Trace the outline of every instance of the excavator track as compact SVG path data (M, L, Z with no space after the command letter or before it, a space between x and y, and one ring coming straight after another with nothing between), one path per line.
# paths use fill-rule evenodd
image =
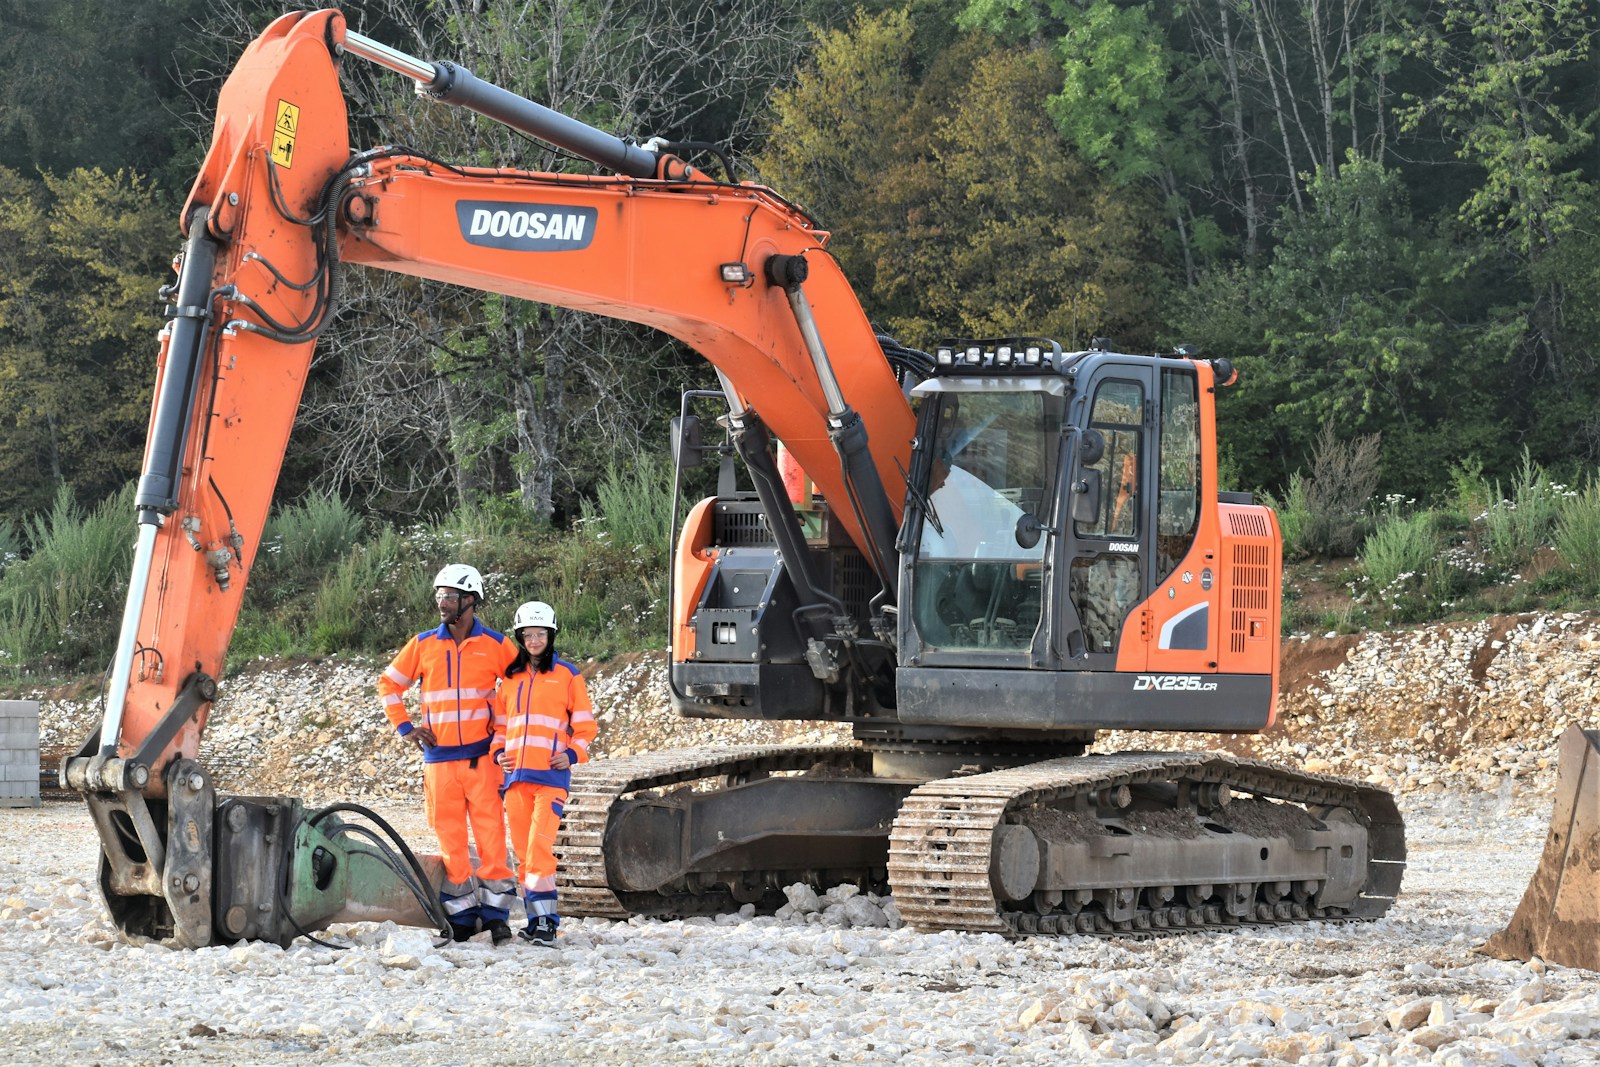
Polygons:
M1399 887L1405 860L1403 825L1392 795L1361 782L1291 771L1255 761L1213 753L1126 753L1055 759L1016 768L928 782L913 791L902 806L890 839L889 878L896 906L908 923L927 930L950 929L1018 935L1041 933L1157 934L1176 928L1232 927L1240 924L1375 918L1385 913ZM994 882L1006 859L995 854L1009 824L1026 824L1031 812L1078 812L1080 840L1092 841L1106 829L1101 814L1136 788L1153 786L1181 795L1205 788L1219 805L1246 794L1267 814L1286 809L1269 801L1301 806L1317 816L1343 810L1342 820L1364 827L1366 847L1359 894L1338 906L1322 907L1314 895L1281 893L1282 883L1190 886L1098 885L1001 904Z
M712 779L729 780L761 774L812 769L820 764L848 765L865 758L865 750L855 745L809 746L719 746L673 750L590 762L574 768L558 841L558 886L563 914L620 919L634 914L611 889L602 844L614 803L625 797L643 791L682 786Z

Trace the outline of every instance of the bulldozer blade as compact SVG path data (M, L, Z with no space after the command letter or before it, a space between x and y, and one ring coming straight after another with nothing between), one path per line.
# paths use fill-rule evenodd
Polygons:
M1506 960L1527 960L1534 956L1561 966L1600 970L1600 731L1570 726L1560 738L1557 788L1550 825L1541 861L1509 925L1479 949L1483 954Z

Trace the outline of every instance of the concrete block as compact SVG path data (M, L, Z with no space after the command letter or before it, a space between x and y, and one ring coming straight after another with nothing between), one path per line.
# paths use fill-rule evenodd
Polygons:
M36 701L0 700L0 806L39 806L41 802L39 787L40 756L39 745L39 705Z
M0 700L0 719L25 719L30 718L37 723L39 712L39 701L9 700Z

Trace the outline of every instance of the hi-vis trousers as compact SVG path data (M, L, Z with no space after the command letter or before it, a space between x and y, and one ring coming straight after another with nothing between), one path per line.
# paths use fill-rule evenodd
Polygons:
M515 897L515 884L507 860L504 811L499 792L503 776L499 766L488 754L471 759L424 764L424 784L427 819L439 842L446 874L439 895L452 924L469 928L496 920L505 921ZM478 866L475 878L469 848L469 829L478 851Z
M517 781L506 790L505 805L512 836L520 860L522 895L529 923L544 915L558 924L556 876L557 864L553 849L568 791L559 787Z

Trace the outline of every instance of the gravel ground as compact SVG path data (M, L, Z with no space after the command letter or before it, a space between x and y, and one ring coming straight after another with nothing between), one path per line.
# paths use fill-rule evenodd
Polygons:
M252 944L187 951L120 943L105 915L95 885L96 836L84 810L69 801L0 812L0 1039L12 1064L224 1064L465 1064L512 1058L553 1065L1056 1064L1070 1063L1384 1065L1600 1065L1600 996L1593 972L1490 960L1472 950L1510 917L1543 843L1545 814L1477 794L1414 797L1407 810L1412 852L1405 889L1389 916L1372 923L1173 936L1153 941L1072 937L1009 942L999 937L853 925L842 901L805 902L785 918L733 916L684 922L568 920L557 950L474 942L437 948L427 932L367 923L334 928L350 949ZM420 840L414 812L397 807L385 812Z
M836 891L820 901L797 892L778 917L733 916L684 922L568 920L558 948L435 945L427 932L366 923L334 929L350 949L249 944L191 952L119 942L98 898L95 831L79 803L52 802L39 809L0 809L0 1038L7 1062L110 1064L457 1064L516 1058L547 1064L684 1065L1206 1063L1384 1067L1414 1064L1600 1065L1600 976L1588 971L1492 960L1473 951L1514 911L1542 850L1554 782L1555 740L1569 722L1596 722L1600 617L1520 616L1395 634L1287 641L1279 723L1263 736L1103 735L1097 748L1220 747L1311 770L1365 778L1397 793L1406 816L1410 864L1398 903L1379 922L1183 935L1148 941L921 933L898 926L892 903ZM437 847L419 817L420 775L414 749L394 738L378 709L372 683L381 664L337 658L298 665L264 664L226 678L200 753L224 791L363 801L379 809L422 851ZM639 655L591 672L603 756L706 743L830 742L848 737L838 725L684 721L665 712L661 659ZM41 694L41 743L47 754L77 743L95 716L93 696L67 690Z

